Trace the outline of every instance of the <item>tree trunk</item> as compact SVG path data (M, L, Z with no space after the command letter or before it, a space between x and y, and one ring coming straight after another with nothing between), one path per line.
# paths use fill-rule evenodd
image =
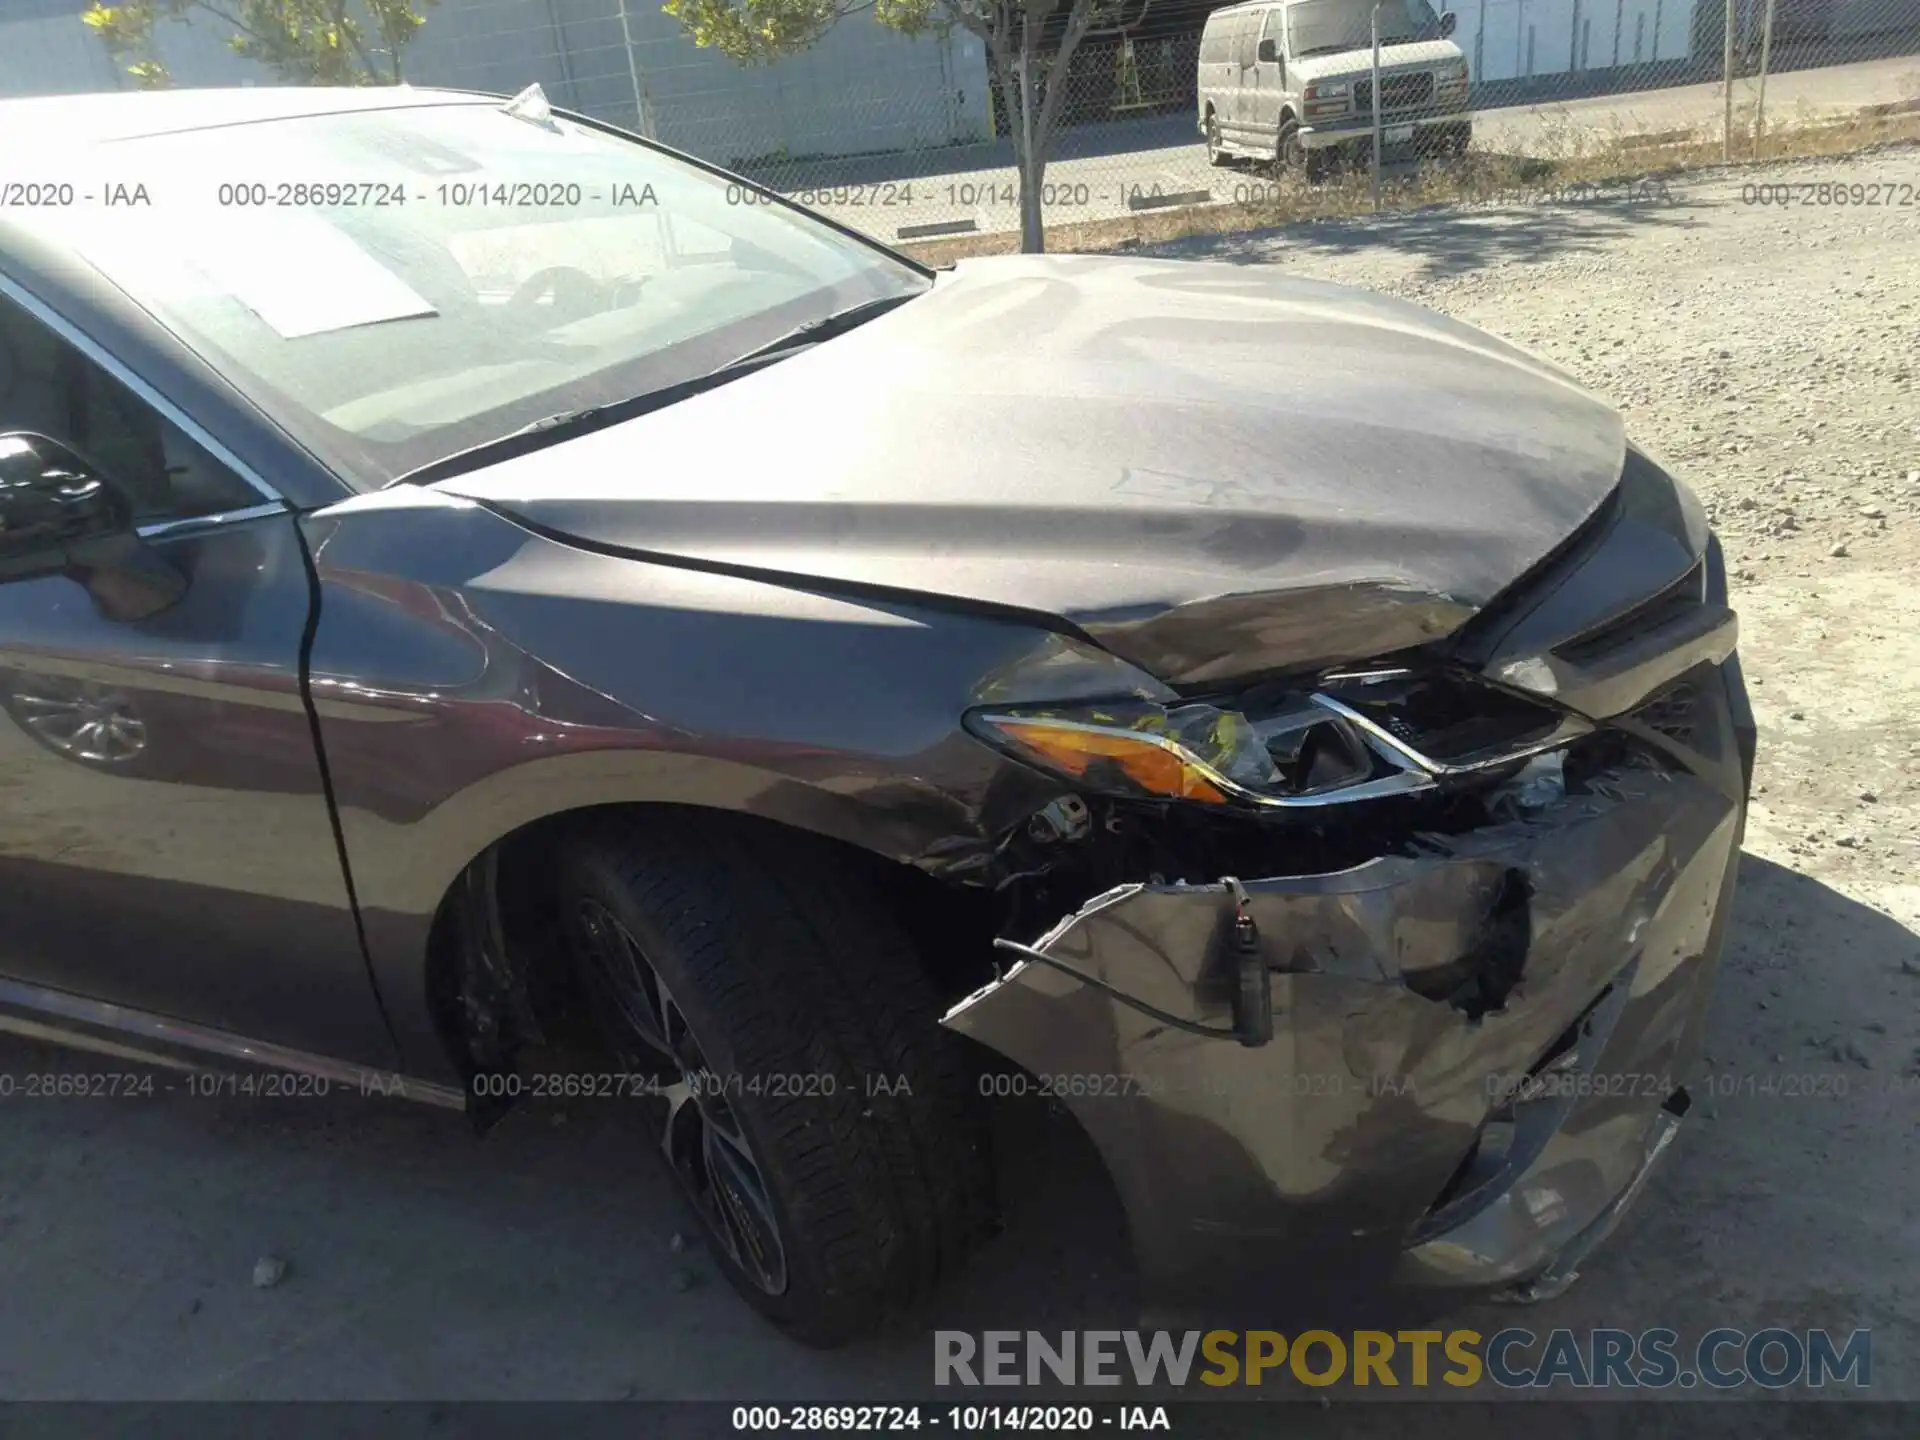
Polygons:
M1020 209L1022 244L1022 253L1039 254L1045 252L1044 214L1042 202L1042 182L1037 176L1044 173L1044 159L1031 163L1028 172L1021 178Z
M1019 70L1020 93L1019 128L1016 145L1020 182L1021 253L1038 254L1045 250L1044 219L1041 203L1040 178L1044 171L1044 161L1037 159L1034 151L1033 27L1024 21L1021 27Z
M1003 17L990 26L973 19L962 21L987 44L993 80L1007 112L1018 177L1022 253L1044 253L1045 246L1043 196L1047 160L1068 83L1069 62L1080 41L1087 35L1098 0L1074 0L1057 51L1043 62L1037 52L1043 24L1032 24L1030 12L1021 11L1017 57L1008 53L1009 26ZM1035 66L1045 78L1045 97L1035 106Z
M1037 166L1031 160L1033 119L1029 103L1031 96L1030 56L1023 45L1018 57L1006 54L1006 47L990 37L989 47L992 77L1006 115L1014 154L1017 179L1022 253L1044 253L1044 216L1041 200L1041 186L1035 172L1044 174L1044 161Z

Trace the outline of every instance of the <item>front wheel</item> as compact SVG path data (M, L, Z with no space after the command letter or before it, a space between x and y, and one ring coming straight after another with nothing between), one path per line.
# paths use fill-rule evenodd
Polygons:
M1207 114L1204 128L1207 159L1209 165L1216 168L1226 166L1228 158L1224 151L1219 122L1216 114L1210 110Z
M1298 120L1288 119L1283 122L1277 141L1276 149L1278 162L1283 169L1301 175L1312 184L1325 177L1327 165L1320 152L1309 150L1303 143Z
M819 842L723 817L683 816L666 826L618 821L575 838L562 853L560 903L571 953L596 1019L624 1073L649 1077L634 1107L643 1138L657 1149L700 1218L717 1265L748 1302L797 1340L823 1346L844 1342L908 1307L949 1274L992 1221L992 1181L978 1094L958 1038L937 1025L941 1007L908 940L861 871Z

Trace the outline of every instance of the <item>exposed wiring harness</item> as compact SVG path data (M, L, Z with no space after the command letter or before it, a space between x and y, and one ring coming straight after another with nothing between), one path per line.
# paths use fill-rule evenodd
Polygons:
M1273 1039L1270 976L1244 887L1235 877L1221 877L1233 900L1232 949L1237 981L1234 1003L1235 1024L1230 1028L1207 1026L1171 1014L1032 946L997 936L993 945L1050 967L1164 1025L1205 1038L1233 1040L1249 1047L1264 1045Z

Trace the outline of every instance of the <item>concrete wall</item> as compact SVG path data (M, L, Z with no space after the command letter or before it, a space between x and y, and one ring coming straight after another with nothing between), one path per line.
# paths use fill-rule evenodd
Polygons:
M860 14L843 21L813 50L768 67L744 68L716 53L695 48L655 0L625 0L624 26L621 0L442 0L403 57L406 76L412 83L511 92L537 80L557 104L649 131L663 141L723 163L774 155L842 155L936 146L986 137L990 125L984 60L978 43L965 35L907 40ZM0 95L91 92L129 85L80 17L86 0L0 0ZM178 85L277 84L272 73L231 53L219 23L202 16L191 24L162 26L157 50Z

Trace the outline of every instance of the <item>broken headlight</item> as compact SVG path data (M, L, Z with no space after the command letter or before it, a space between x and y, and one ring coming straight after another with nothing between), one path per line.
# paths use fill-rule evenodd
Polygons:
M1456 777L1494 774L1586 732L1589 723L1482 685L1442 680L1417 680L1405 669L1325 676L1313 691L1265 686L1229 700L1187 701L1138 697L1047 706L988 707L967 717L974 733L1027 761L1072 778L1094 792L1126 797L1183 800L1213 805L1311 807L1431 790Z
M1096 792L1140 798L1177 799L1212 804L1313 805L1430 788L1433 781L1372 745L1363 727L1311 695L1253 711L1209 703L1160 704L1139 700L975 712L969 723L976 733L1023 758L1070 777Z

